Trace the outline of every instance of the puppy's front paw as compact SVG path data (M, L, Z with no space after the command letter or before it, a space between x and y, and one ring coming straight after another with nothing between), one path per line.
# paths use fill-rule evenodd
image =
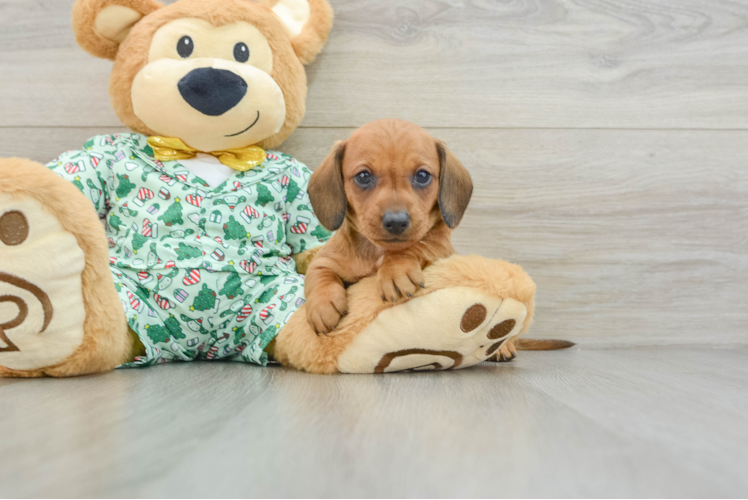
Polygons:
M499 349L497 353L489 358L489 361L500 362L509 362L516 358L517 354L517 350L515 344L516 338L514 337L506 341Z
M386 256L380 268L377 273L378 289L383 300L393 302L398 300L403 297L410 297L416 293L418 289L424 287L425 278L419 261L410 257L400 256Z
M322 288L318 288L307 298L306 307L307 319L310 325L318 335L322 334L329 335L334 331L342 316L347 314L347 296L345 288L338 284L331 284Z

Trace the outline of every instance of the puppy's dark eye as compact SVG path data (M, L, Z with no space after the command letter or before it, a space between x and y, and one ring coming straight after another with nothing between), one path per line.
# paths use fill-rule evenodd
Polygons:
M371 173L367 171L363 171L359 173L353 178L358 186L365 189L371 187L373 183L373 177Z
M183 36L179 41L177 45L177 51L181 58L187 58L191 56L194 50L194 43L191 37L187 36Z
M250 52L248 47L245 43L241 42L235 45L234 50L234 57L237 62L244 63L248 61L250 56Z
M414 186L420 188L424 188L428 186L431 182L433 178L432 174L425 170L420 170L413 176L413 182Z

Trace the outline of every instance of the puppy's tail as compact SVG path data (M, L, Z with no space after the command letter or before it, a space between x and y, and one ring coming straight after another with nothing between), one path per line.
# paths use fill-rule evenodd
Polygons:
M563 340L547 339L542 340L526 339L518 339L515 344L518 351L532 351L555 350L569 348L576 344L572 342Z

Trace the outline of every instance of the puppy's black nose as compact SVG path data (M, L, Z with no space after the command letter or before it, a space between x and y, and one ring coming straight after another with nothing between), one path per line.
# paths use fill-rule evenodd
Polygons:
M400 211L398 212L386 212L383 217L382 222L384 228L390 233L396 235L402 234L406 230L407 230L410 224L410 217L407 211Z
M231 71L212 68L200 68L192 71L182 78L178 84L179 92L187 103L199 112L209 116L220 116L236 106L244 97L247 92L247 84L245 80Z

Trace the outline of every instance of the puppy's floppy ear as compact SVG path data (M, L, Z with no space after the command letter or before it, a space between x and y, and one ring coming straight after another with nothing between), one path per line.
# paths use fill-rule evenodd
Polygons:
M116 56L119 46L125 39L134 25L147 15L163 6L162 4L154 0L76 0L73 9L72 24L78 44L85 50L94 56L113 60Z
M322 49L332 28L333 20L333 10L327 0L260 0L260 3L271 8L276 15L281 19L292 41L293 48L297 56L304 65L311 63Z
M309 182L308 191L313 210L324 227L331 231L338 230L345 220L347 208L347 201L342 170L342 166L346 146L345 142L338 142L320 165L314 172Z
M440 178L439 205L443 219L449 228L453 229L459 225L472 196L473 184L469 172L451 152L442 141L435 141L441 169Z

